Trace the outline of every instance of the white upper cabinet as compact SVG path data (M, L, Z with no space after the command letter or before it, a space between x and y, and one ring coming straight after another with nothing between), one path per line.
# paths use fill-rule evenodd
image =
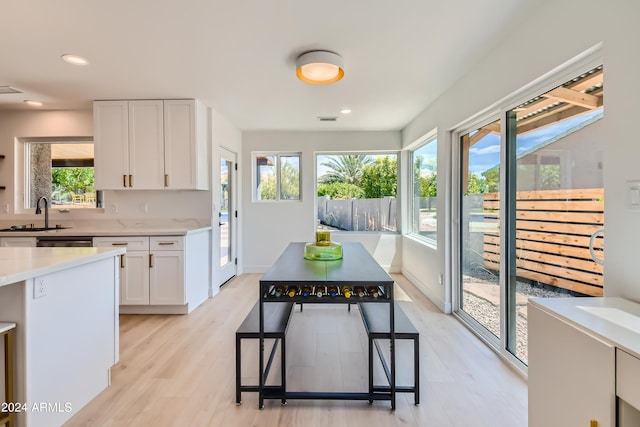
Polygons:
M163 115L163 100L146 100L144 101L129 101L128 107L129 125L129 169L130 173L128 185L133 189L164 189L164 138Z
M200 102L193 100L164 100L164 166L165 180L164 185L169 189L199 189L204 190L208 189L207 132L207 110Z
M124 189L208 189L207 135L207 116L206 107L194 100L135 100L131 101L94 101L94 112L95 182L97 189L119 190Z
M128 141L129 135L128 112L128 101L95 101L93 110L94 118L94 156L95 188L100 189L122 189L127 187L129 169L129 158Z

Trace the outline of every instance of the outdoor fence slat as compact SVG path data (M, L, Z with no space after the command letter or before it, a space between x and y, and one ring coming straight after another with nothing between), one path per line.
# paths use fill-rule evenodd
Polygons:
M556 200L574 200L583 199L588 200L599 199L603 199L604 195L604 188L596 188L594 189L575 189L555 190L521 191L516 193L516 198L519 200L547 200L551 199ZM490 193L484 193L483 196L485 200L490 200L495 201L500 199L500 196L498 192L492 192Z
M516 193L516 276L590 295L602 295L603 275L603 268L592 260L588 247L591 235L604 225L604 189L526 191ZM500 261L500 229L484 232L483 247L486 267L497 269ZM485 193L482 205L484 222L494 223L500 220L499 193ZM594 248L602 251L604 239L599 238L594 241Z
M604 214L601 212L580 212L550 211L524 210L518 210L516 213L516 219L549 221L558 222L563 222L586 223L603 225L604 221ZM485 221L489 219L498 221L500 217L499 212L495 211L486 211L482 213Z
M516 202L516 210L530 210L553 211L586 211L595 212L602 211L603 203L602 201L551 201L521 200Z
M573 246L553 243L530 241L523 240L516 237L516 248L519 250L524 249L575 258L579 258L593 261L592 260L589 249L586 247ZM499 236L484 235L484 241L485 245L484 250L488 252L492 252L499 253L500 247ZM600 244L594 246L595 249L602 249L602 242L596 241Z
M542 231L551 233L574 234L586 236L591 236L596 231L602 227L601 225L579 224L573 224L557 223L537 221L526 221L520 220L516 222L516 228L519 230Z
M575 211L582 212L598 212L602 211L603 201L585 200L558 201L550 200L538 201L540 200L523 200L517 199L516 204L517 211L532 210L555 212L571 212ZM499 212L500 205L500 201L484 200L483 203L483 209L493 212Z
M590 238L587 236L569 235L554 233L550 233L518 230L516 233L516 240L519 241L523 240L526 241L556 244L564 246L581 248L588 253L589 242ZM486 242L488 238L495 239L499 242L499 231L494 233L485 233L484 238ZM594 243L594 249L603 249L603 239L596 239ZM494 239L489 241L493 243Z
M579 223L596 224L600 226L604 223L604 214L601 212L560 212L526 211L516 211L516 219L527 220L551 221L556 222Z
M591 283L595 285L603 286L603 278L601 275L575 270L569 268L559 267L534 261L522 260L518 263L520 267L529 270L549 275L566 278L587 283Z
M533 251L520 249L516 251L517 258L523 261L537 262L541 264L548 264L552 267L567 268L576 269L590 273L601 274L603 273L603 267L592 260L585 260L575 259L549 254Z
M586 295L597 297L603 296L603 291L602 287L576 282L566 279L554 276L542 274L537 272L531 271L524 269L517 268L516 271L517 276L542 283L545 283L560 288ZM498 262L485 261L485 267L491 270L497 271L500 267Z

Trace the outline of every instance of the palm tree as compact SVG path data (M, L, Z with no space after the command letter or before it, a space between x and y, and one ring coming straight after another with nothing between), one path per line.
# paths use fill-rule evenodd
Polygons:
M319 178L321 184L329 184L338 182L359 185L362 177L362 173L365 166L372 163L373 159L367 155L339 155L339 156L330 156L327 161L322 163L321 165L326 167L330 170Z

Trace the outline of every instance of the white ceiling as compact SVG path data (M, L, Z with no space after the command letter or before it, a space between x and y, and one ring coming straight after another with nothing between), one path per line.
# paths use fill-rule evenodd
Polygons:
M35 99L46 104L39 109L68 109L91 108L91 99L199 98L243 130L399 130L466 72L523 18L535 2L520 0L329 0L318 2L303 0L5 0L0 19L0 86L9 85L25 93L0 96L0 109L27 109L22 100ZM345 78L329 86L306 85L295 78L295 60L298 55L312 49L331 50L345 58ZM60 60L64 53L83 55L91 61L88 67L74 67ZM340 117L337 122L319 122L317 116L339 116L339 108L350 107L354 112Z

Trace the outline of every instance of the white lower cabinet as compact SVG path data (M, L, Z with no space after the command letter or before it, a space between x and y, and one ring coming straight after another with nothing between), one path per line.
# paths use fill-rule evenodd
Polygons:
M121 306L136 306L153 305L182 306L186 305L185 294L183 236L150 237L146 236L127 237L96 237L93 242L96 247L125 247L128 251L122 256L120 264L121 269L120 284Z
M616 386L615 382L616 354L615 346L530 303L528 307L528 365L529 427L569 426L588 427L595 425L599 427L616 427Z
M128 251L122 256L121 263L121 280L120 305L148 305L150 302L150 295L149 280L150 276L149 261L149 251Z
M0 240L0 247L36 247L37 243L35 237L2 237Z
M149 298L152 305L182 305L186 303L185 298L184 273L184 253L182 249L182 238L170 237L151 237L150 240L151 247L150 256Z

